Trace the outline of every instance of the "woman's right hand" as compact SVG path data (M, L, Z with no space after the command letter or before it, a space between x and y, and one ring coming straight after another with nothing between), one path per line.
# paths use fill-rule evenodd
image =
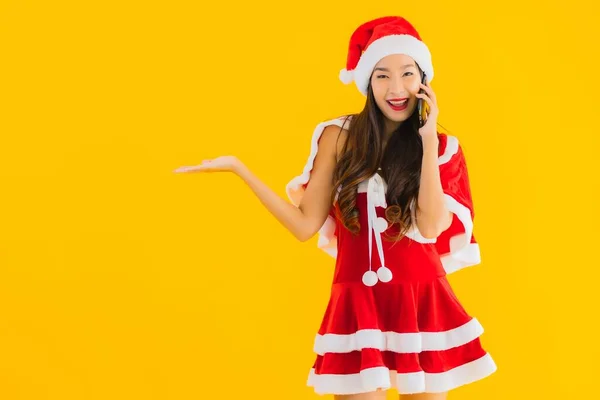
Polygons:
M232 172L236 173L239 171L242 164L238 158L234 156L221 156L216 158L203 160L201 164L197 165L189 166L183 166L178 168L173 172L177 173L186 173L209 172Z

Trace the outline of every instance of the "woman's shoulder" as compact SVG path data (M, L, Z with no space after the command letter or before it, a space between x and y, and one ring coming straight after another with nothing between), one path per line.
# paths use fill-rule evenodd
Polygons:
M330 140L336 143L337 158L339 159L348 136L352 115L344 115L339 117L325 121L320 124L322 129L321 136L326 140Z
M335 126L336 127L340 128L336 130L348 131L352 122L353 115L343 115L335 118L329 119L321 122L319 125L325 128L329 128L329 130L335 130Z

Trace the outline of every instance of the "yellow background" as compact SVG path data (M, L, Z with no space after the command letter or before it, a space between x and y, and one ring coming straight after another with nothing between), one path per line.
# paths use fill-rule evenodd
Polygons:
M312 131L318 122L361 109L364 99L353 86L342 85L337 74L344 65L349 37L357 24L382 15L401 14L413 22L431 48L436 71L433 86L439 98L441 124L460 139L467 155L476 210L475 231L482 250L482 264L450 276L462 304L487 328L482 341L499 366L498 372L486 380L458 389L450 399L541 399L594 398L599 355L596 323L598 284L598 137L592 122L597 117L598 69L593 53L597 39L598 8L581 0L458 4L453 1L218 2L203 5L196 1L1 1L0 8L0 399L309 399L318 398L304 383L313 361L312 342L326 303L334 260L316 248L317 237L300 244L274 219L239 178L232 174L176 175L173 169L225 154L235 155L282 197L287 182L301 172L309 150Z

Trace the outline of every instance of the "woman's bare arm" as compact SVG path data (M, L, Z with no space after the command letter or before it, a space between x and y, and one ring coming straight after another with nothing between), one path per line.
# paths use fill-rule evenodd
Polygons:
M333 186L332 179L338 152L341 147L339 140L341 130L338 126L332 125L325 128L320 138L318 150L310 177L310 181L300 203L297 207L281 197L263 182L241 162L234 170L237 174L249 187L271 214L300 241L305 241L313 237L323 225L332 206L330 197Z

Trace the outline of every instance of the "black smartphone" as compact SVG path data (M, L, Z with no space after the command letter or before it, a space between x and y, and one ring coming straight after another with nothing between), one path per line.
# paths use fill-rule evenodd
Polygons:
M418 106L419 122L421 127L425 124L427 117L428 110L428 106L426 102L421 98L419 99L418 100ZM425 85L426 79L426 74L423 72L421 83ZM419 92L421 94L425 93L423 89L420 89Z

